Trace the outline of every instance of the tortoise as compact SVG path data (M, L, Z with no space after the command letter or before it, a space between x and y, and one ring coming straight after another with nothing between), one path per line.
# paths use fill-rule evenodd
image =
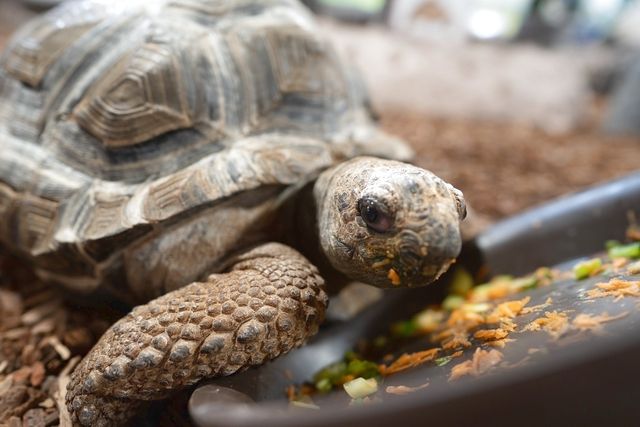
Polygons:
M120 424L131 416L142 401L157 399L204 378L230 374L274 358L303 343L319 329L328 301L327 292L353 279L380 287L424 286L438 278L456 258L461 248L459 225L466 213L462 193L430 172L406 163L413 153L406 144L376 127L366 92L354 69L321 39L308 10L291 0L85 0L68 2L28 23L14 36L0 60L0 244L29 261L40 278L79 293L106 292L132 305L140 304L110 328L73 372L65 399L74 424L94 426Z

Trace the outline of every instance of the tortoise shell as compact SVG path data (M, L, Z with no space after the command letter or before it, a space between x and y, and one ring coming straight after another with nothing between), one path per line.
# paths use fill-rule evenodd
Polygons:
M98 277L127 246L198 212L260 187L274 186L280 190L314 179L320 171L344 159L365 154L406 160L411 154L406 146L372 126L366 95L356 75L319 36L309 11L294 1L280 0L117 0L70 1L29 23L16 34L0 59L0 243L32 259L42 272L73 277Z

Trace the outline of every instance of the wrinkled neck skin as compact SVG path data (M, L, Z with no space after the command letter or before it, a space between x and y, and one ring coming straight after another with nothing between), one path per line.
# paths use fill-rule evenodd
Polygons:
M287 203L284 208L284 216L289 221L283 234L285 243L295 248L314 264L318 267L325 281L328 293L335 294L351 280L347 276L333 267L323 251L320 242L317 208L317 202L313 192L318 181L314 181L307 184L293 197Z
M312 202L303 202L305 208L315 205L315 228L308 226L306 236L312 228L317 231L317 241L312 244L321 247L321 257L335 269L349 278L380 287L415 287L429 284L442 275L455 260L461 250L460 222L465 216L464 200L461 192L432 173L420 168L401 162L365 157L360 157L340 164L322 173L313 187ZM312 216L307 214L307 222Z

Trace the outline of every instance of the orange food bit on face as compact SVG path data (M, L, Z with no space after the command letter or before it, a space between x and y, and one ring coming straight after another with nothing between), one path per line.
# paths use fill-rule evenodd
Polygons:
M388 277L392 284L392 285L397 286L401 284L401 281L399 276L397 272L392 268L388 271Z

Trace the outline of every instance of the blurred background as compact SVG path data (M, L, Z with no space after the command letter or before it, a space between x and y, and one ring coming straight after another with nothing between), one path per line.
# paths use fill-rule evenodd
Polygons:
M640 164L640 1L626 0L305 0L308 7L319 15L320 31L357 64L369 88L372 101L383 128L410 141L418 155L416 163L440 175L464 191L471 208L471 233L478 231L494 221L554 197L628 173ZM60 0L0 0L0 46L7 43L12 32L22 23Z

